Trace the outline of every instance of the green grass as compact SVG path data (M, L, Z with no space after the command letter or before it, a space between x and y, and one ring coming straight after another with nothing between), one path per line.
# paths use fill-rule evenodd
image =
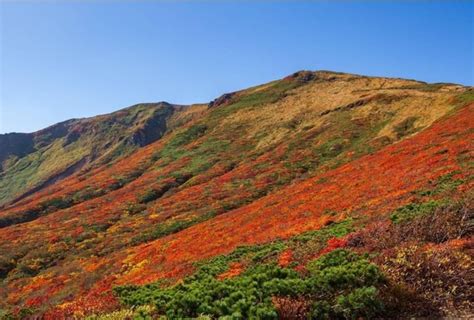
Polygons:
M190 143L200 137L205 133L208 128L205 124L195 124L183 132L177 134L167 145L167 147L171 148L175 148L177 147L186 145Z
M238 110L257 107L264 104L274 103L286 96L288 91L303 85L297 81L280 81L276 81L267 88L253 93L248 94L244 93L238 97L234 98L234 102L228 105L215 108L210 115L215 119L225 117Z
M167 164L172 161L175 161L185 156L190 156L194 154L184 148L185 146L199 138L205 134L209 127L205 124L196 124L183 131L177 133L163 148L160 152L155 155L156 158L165 158L167 161L164 163Z
M420 84L406 85L401 87L395 88L389 88L392 89L406 89L423 91L430 92L435 92L439 90L445 86L450 84L444 83L418 83Z

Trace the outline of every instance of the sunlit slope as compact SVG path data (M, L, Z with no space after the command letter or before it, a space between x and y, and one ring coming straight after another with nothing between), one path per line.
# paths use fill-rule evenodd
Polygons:
M471 89L454 85L433 85L409 80L376 78L326 72L300 72L284 79L224 96L211 103L209 108L184 109L169 118L169 131L160 139L109 165L91 167L40 190L0 212L0 274L4 278L2 294L5 306L27 306L42 311L58 305L61 313L92 312L115 306L109 289L112 283L141 283L163 278L174 280L192 271L192 262L230 251L238 245L264 242L280 237L288 237L352 215L382 214L410 200L410 193L442 175L457 170L469 184L473 113L472 107L464 107L473 98Z
M70 120L31 134L13 134L0 135L0 205L29 194L94 164L104 164L109 163L132 152L137 148L148 144L160 138L167 129L166 121L174 112L177 107L164 103L138 105L110 114L84 119Z

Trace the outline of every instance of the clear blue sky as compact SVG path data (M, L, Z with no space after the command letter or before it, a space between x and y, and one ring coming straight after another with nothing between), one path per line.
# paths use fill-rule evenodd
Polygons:
M451 82L473 85L473 1L380 1L345 1L334 3L327 1L284 1L254 3L250 1L201 2L117 1L48 1L14 2L1 0L0 133L13 131L30 132L69 118L89 116L109 112L140 102L166 101L185 104L208 101L223 93L276 79L301 69L322 69L372 75L412 78L432 82Z

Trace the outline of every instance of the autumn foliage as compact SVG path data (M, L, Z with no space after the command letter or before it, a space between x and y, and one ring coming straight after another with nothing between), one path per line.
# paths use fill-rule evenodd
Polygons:
M410 81L393 80L391 88L379 90L382 79L321 72L311 76L300 74L282 81L232 94L219 105L208 108L198 117L183 121L184 114L176 113L170 130L161 139L105 165L91 166L0 209L0 308L17 315L30 313L56 319L115 311L123 307L112 288L152 284L167 288L196 273L201 263L217 257L226 257L212 275L216 286L223 282L239 286L239 281L252 271L256 261L282 269L296 279L309 277L310 261L340 252L382 253L374 262L391 281L413 282L410 292L422 300L437 301L443 297L453 307L463 306L468 297L445 296L448 290L465 290L469 284L461 280L468 277L460 266L471 263L472 216L452 204L469 193L473 185L474 104L460 104L470 92L457 87L435 92L403 87ZM387 295L386 305L402 303L403 297L382 286L375 291L365 284L357 291L348 290L343 297L329 296L326 305L315 306L301 296L267 295L268 308L262 311L283 318L296 314L345 314L336 305L352 308L351 302L361 299L376 313L380 311L378 301ZM352 229L315 238L304 238L307 233L324 230L349 221ZM434 268L437 264L448 273L454 270L463 275L456 280L443 278ZM420 108L416 119L406 120L406 113L416 112L406 106L421 105L433 107ZM418 281L425 270L432 280L429 285ZM237 258L242 246L258 247ZM436 226L436 232L430 232L429 226ZM340 94L333 94L334 85ZM450 306L438 304L438 309Z

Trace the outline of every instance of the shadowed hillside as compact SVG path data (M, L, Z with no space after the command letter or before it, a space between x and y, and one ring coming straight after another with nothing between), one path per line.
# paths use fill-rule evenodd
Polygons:
M286 319L375 317L385 313L393 317L450 315L455 311L463 314L471 312L467 272L472 265L472 205L474 120L473 89L453 84L431 84L410 80L369 77L323 71L300 71L281 80L224 95L205 105L175 106L166 103L137 105L105 116L64 122L33 134L0 135L0 203L5 204L0 213L0 307L12 316L40 315L52 319L112 312L112 317L125 318L144 313L156 317L165 314L171 319L191 317L278 318ZM461 276L442 278L446 272Z

